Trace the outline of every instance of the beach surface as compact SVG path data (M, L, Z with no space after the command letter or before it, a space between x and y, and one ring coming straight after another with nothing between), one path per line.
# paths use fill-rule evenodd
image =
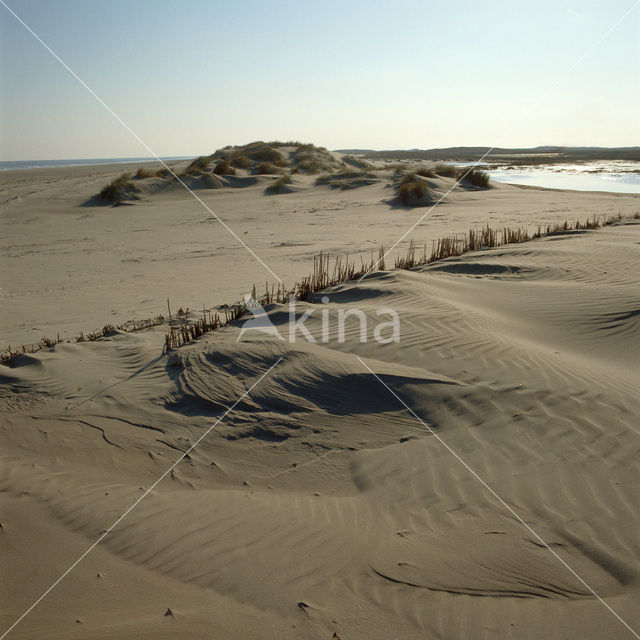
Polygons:
M279 278L289 287L312 271L312 256L319 252L359 254L369 259L382 243L389 249L423 216L423 220L397 247L403 252L411 239L430 248L433 239L485 225L535 228L559 222L602 216L633 215L640 209L640 195L558 191L499 184L487 192L458 188L450 178L430 180L442 202L425 216L430 207L405 208L393 203L392 171L379 175L373 184L344 190L314 185L317 176L294 175L291 193L267 196L264 190L277 176L237 176L223 189L195 189L195 194L237 237L233 235L199 202L180 185L154 194L143 194L137 202L116 208L94 198L101 188L124 171L135 171L139 164L7 171L0 173L0 294L2 301L0 348L34 344L44 337L69 339L104 326L166 314L168 297L173 308L203 309L237 301L256 284L259 291ZM188 163L170 163L180 172ZM244 242L264 264L248 253Z
M312 338L290 341L288 305L268 305L266 317L282 338L232 324L163 355L164 326L134 333L118 331L93 342L68 343L17 357L12 367L0 366L2 463L0 481L3 592L2 624L7 629L64 574L63 578L9 634L10 638L174 638L437 639L635 638L640 629L640 512L639 276L640 221L628 219L597 230L566 233L467 254L410 270L380 270L361 281L337 285L296 305ZM124 169L120 166L12 172L2 178L3 307L2 342L12 345L163 313L168 296L175 307L203 308L237 299L254 284L274 280L190 194L178 190L150 196L125 207L93 206L92 195ZM265 197L264 189L274 177L258 176L252 184L197 193L286 283L301 279L318 250L357 253L391 245L427 209L393 206L387 180L343 191L313 185L314 177L295 177L293 193ZM500 185L486 192L454 188L411 235L417 244L482 225L536 228L551 222L638 213L639 196L567 192ZM370 338L382 308L398 312L400 339L385 343ZM369 339L362 341L360 322L348 318L343 342L335 339L338 314L357 308L366 319ZM435 186L444 194L452 183L437 178Z

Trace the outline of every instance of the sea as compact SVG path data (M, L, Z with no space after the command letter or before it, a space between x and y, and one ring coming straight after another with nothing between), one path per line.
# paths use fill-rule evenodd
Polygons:
M493 181L512 184L533 186L556 189L563 189L583 191L596 191L618 193L631 193L640 194L640 162L618 161L594 162L575 164L560 164L508 167L490 167L487 171Z
M156 157L130 157L126 158L104 158L82 159L29 160L21 161L0 161L0 171L13 170L35 169L65 167L113 164L126 164L139 162L141 163L157 161ZM163 162L189 159L193 159L195 156L184 156L160 157Z

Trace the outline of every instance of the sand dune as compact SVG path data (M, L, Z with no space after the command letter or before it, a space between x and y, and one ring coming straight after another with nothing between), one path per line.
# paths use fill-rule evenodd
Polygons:
M260 264L187 192L177 187L139 194L142 199L127 207L96 206L94 197L104 185L124 171L135 171L137 164L3 172L0 176L0 261L2 312L0 349L38 342L43 336L73 339L80 333L102 328L106 324L148 318L166 312L166 299L170 298L174 309L210 307L240 299L243 293L276 279ZM290 192L266 197L265 189L277 176L223 176L224 189L199 189L196 194L289 286L309 273L313 255L322 250L334 253L376 251L381 243L389 247L428 209L402 207L394 202L393 171L379 173L379 182L346 190L315 184L318 175L294 174ZM486 192L456 187L398 249L404 249L409 240L430 245L433 239L484 225L536 228L540 225L598 216L633 215L639 210L640 196L556 191L499 185ZM456 183L448 177L430 180L439 198ZM187 161L176 165L177 172L185 169Z
M361 342L358 322L347 322L346 342L322 342L322 317L315 311L305 324L318 342L288 342L257 332L230 326L162 356L162 328L134 334L120 333L91 343L67 344L20 358L14 368L0 367L3 385L2 535L9 569L3 621L7 627L97 538L105 538L12 633L13 638L177 637L340 638L633 638L632 632L593 594L593 590L636 632L640 627L637 605L640 586L640 465L637 268L640 223L633 221L594 231L555 236L462 256L410 271L387 271L328 289L329 304L299 303L298 312L322 308L332 314L358 306L373 327L380 307L394 308L402 318L399 343ZM569 571L441 442L445 441L574 572ZM213 423L216 427L148 495L144 493ZM463 195L452 221L469 226L475 199ZM275 304L266 309L274 326L286 334L287 308ZM220 423L214 424L279 357L281 361ZM495 208L513 206L514 190L505 188L493 193ZM103 532L143 494L145 498L108 535ZM374 371L422 420L414 418L368 369ZM279 233L279 242L300 239ZM565 194L539 195L561 201Z

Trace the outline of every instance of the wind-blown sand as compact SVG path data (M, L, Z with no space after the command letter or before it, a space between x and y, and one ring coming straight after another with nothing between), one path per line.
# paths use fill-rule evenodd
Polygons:
M639 318L638 314L640 223L629 221L598 230L560 235L466 255L410 271L387 271L328 290L329 304L298 303L298 312L314 310L306 325L319 342L285 342L261 333L229 326L162 356L163 329L117 334L91 343L67 344L20 357L13 368L2 367L2 556L5 594L1 621L7 628L214 423L214 428L9 635L18 638L332 638L547 638L634 638L633 634L443 445L442 440L636 632L640 629L640 545ZM4 238L12 247L23 233L23 257L24 273L12 266L17 294L4 322L9 337L24 336L11 322L39 299L29 287L37 261L42 261L43 290L69 267L73 273L67 320L53 307L41 312L43 326L62 321L67 330L105 323L85 302L94 295L123 314L143 311L168 295L189 305L207 276L219 297L252 279L254 266L195 204L174 193L135 207L76 210L50 205L59 223L28 239L47 207L44 189L29 205L8 205ZM287 276L299 273L310 249L359 247L395 237L421 210L393 210L379 202L384 184L347 192L310 190L269 200L256 191L215 193L210 201L230 215L239 230L262 240L251 247ZM486 192L458 192L428 223L433 237L485 222L533 225L601 213L634 212L638 198L521 189L505 186ZM375 327L379 308L394 308L402 318L400 343L359 342L358 323L347 321L346 341L322 343L320 305L335 319L339 310L360 308ZM286 335L287 307L270 306L269 319ZM376 373L426 424L415 418L368 369ZM86 270L90 258L97 267L81 281L70 262ZM79 237L87 236L87 254L73 257ZM119 282L134 264L141 266L136 279ZM243 399L243 394L279 359L273 370ZM53 189L62 195L66 178L53 178ZM128 253L140 263L122 263ZM58 247L62 259L46 254Z
M105 184L132 166L110 166L0 172L0 224L2 251L0 258L2 313L0 348L38 342L43 336L73 338L81 331L92 331L106 324L151 317L165 312L168 297L174 308L202 308L236 301L255 284L260 288L276 279L260 264L187 192L179 187L145 198L131 206L86 206ZM242 188L200 189L195 193L289 286L310 272L312 256L319 251L344 252L376 251L381 243L390 248L428 208L408 209L387 204L393 196L390 171L376 184L346 191L313 186L316 176L294 175L294 193L265 197L264 188L276 179L272 176L249 176L232 184L256 183ZM483 225L529 227L597 216L632 215L640 209L640 196L557 191L496 184L490 191L471 191L456 187L401 245L403 249L410 239L430 245L433 239ZM443 177L432 180L440 196L455 183Z

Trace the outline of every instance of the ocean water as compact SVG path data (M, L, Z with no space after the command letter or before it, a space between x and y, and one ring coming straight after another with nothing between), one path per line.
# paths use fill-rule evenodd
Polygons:
M489 169L487 172L494 181L499 182L548 188L587 191L600 191L618 193L640 193L640 162L613 161L578 164L531 166Z
M139 163L158 161L154 157L131 157L129 158L106 158L84 159L67 159L45 160L7 161L0 161L0 171L42 168L68 167L94 165L115 164ZM165 161L172 161L188 159L192 159L196 156L178 156L174 157L162 157L161 160Z

